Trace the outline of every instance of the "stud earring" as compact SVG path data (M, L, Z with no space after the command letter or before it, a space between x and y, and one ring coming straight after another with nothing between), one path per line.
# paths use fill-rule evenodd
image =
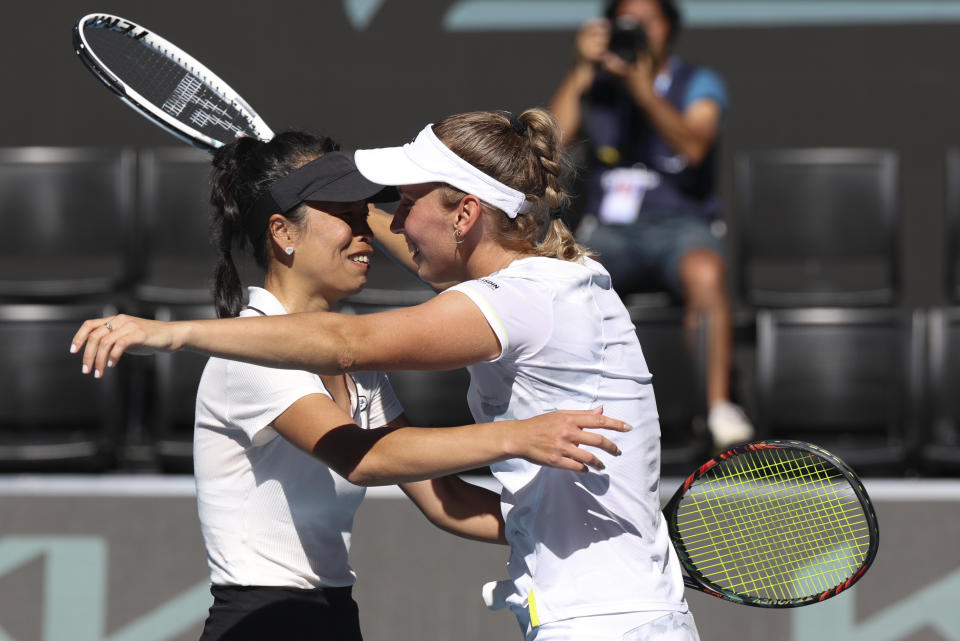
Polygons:
M465 241L464 240L461 236L462 236L462 230L458 229L454 229L453 233L453 237L456 244L461 244Z
M287 246L284 250L287 255L293 255L294 251L294 247L292 246Z

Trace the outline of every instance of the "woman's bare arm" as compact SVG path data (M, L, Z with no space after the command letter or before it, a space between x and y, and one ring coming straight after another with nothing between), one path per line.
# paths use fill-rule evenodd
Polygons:
M281 435L322 461L351 482L361 485L380 485L402 480L400 487L430 522L443 530L466 538L494 543L505 543L503 521L500 511L498 494L470 484L451 474L437 478L423 478L435 475L441 470L472 469L494 462L483 460L485 456L496 456L503 444L495 442L487 446L482 441L491 439L489 426L474 426L474 436L464 431L448 432L442 428L428 428L421 433L421 428L411 427L403 414L383 428L362 430L328 397L318 394L301 399L275 421L273 426ZM574 458L563 457L563 463L577 463ZM383 441L385 434L391 434L392 442ZM414 436L405 444L404 436ZM392 450L397 447L406 448L399 452Z
M186 349L210 355L272 367L305 370L321 374L336 374L348 371L413 369L418 370L436 370L453 369L495 358L500 354L499 340L476 305L461 292L448 292L420 305L374 314L353 315L319 312L260 317L168 322L154 321L123 315L86 321L72 340L71 351L76 352L83 348L83 369L99 377L126 352L147 353Z
M465 538L492 543L506 544L504 523L500 509L499 495L483 488L471 484L455 476L446 476L437 479L401 484L401 488L427 518L438 527L448 532Z
M630 426L594 411L558 411L519 421L505 421L447 428L419 428L396 422L382 428L362 429L326 395L312 394L297 400L273 422L274 429L294 445L321 460L346 479L358 485L380 485L422 480L461 472L510 458L522 458L538 464L576 471L586 471L587 466L602 470L603 465L597 455L581 446L594 447L613 455L620 454L617 446L607 438L584 428L598 428L626 432Z

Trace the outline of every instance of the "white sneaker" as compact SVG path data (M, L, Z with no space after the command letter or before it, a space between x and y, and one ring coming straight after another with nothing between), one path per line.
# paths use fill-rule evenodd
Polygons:
M754 429L752 424L740 407L728 401L722 401L710 406L707 421L707 426L712 436L715 448L724 450L735 444L749 441L754 435Z

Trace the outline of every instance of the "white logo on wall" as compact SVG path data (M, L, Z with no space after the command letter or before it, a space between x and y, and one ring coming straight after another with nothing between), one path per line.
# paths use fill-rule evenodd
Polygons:
M168 600L118 629L109 631L105 629L108 589L108 544L101 536L53 536L9 536L0 538L0 576L15 571L24 565L39 558L45 559L45 576L42 608L43 624L42 641L169 641L204 621L212 601L207 578L183 589ZM24 639L14 639L0 626L0 641L28 641Z
M960 570L954 570L951 574L912 593L904 595L901 599L869 617L857 616L857 589L815 605L797 609L792 618L792 641L904 641L908 639L927 639L931 637L921 635L925 628L933 628L946 641L960 641L960 611L957 607L957 595L960 591Z

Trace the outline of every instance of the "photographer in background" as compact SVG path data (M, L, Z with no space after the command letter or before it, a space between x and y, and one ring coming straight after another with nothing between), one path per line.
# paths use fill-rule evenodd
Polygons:
M688 63L671 53L680 28L680 15L674 0L618 0L608 3L604 18L590 20L577 32L575 62L549 104L563 131L566 145L582 137L588 148L585 215L577 234L580 240L598 253L621 296L637 291L662 290L685 302L688 326L692 327L701 312L706 312L709 324L707 380L708 426L716 448L752 438L754 429L740 408L729 401L732 336L731 306L726 287L721 206L716 190L716 144L728 103L725 83L713 70Z

